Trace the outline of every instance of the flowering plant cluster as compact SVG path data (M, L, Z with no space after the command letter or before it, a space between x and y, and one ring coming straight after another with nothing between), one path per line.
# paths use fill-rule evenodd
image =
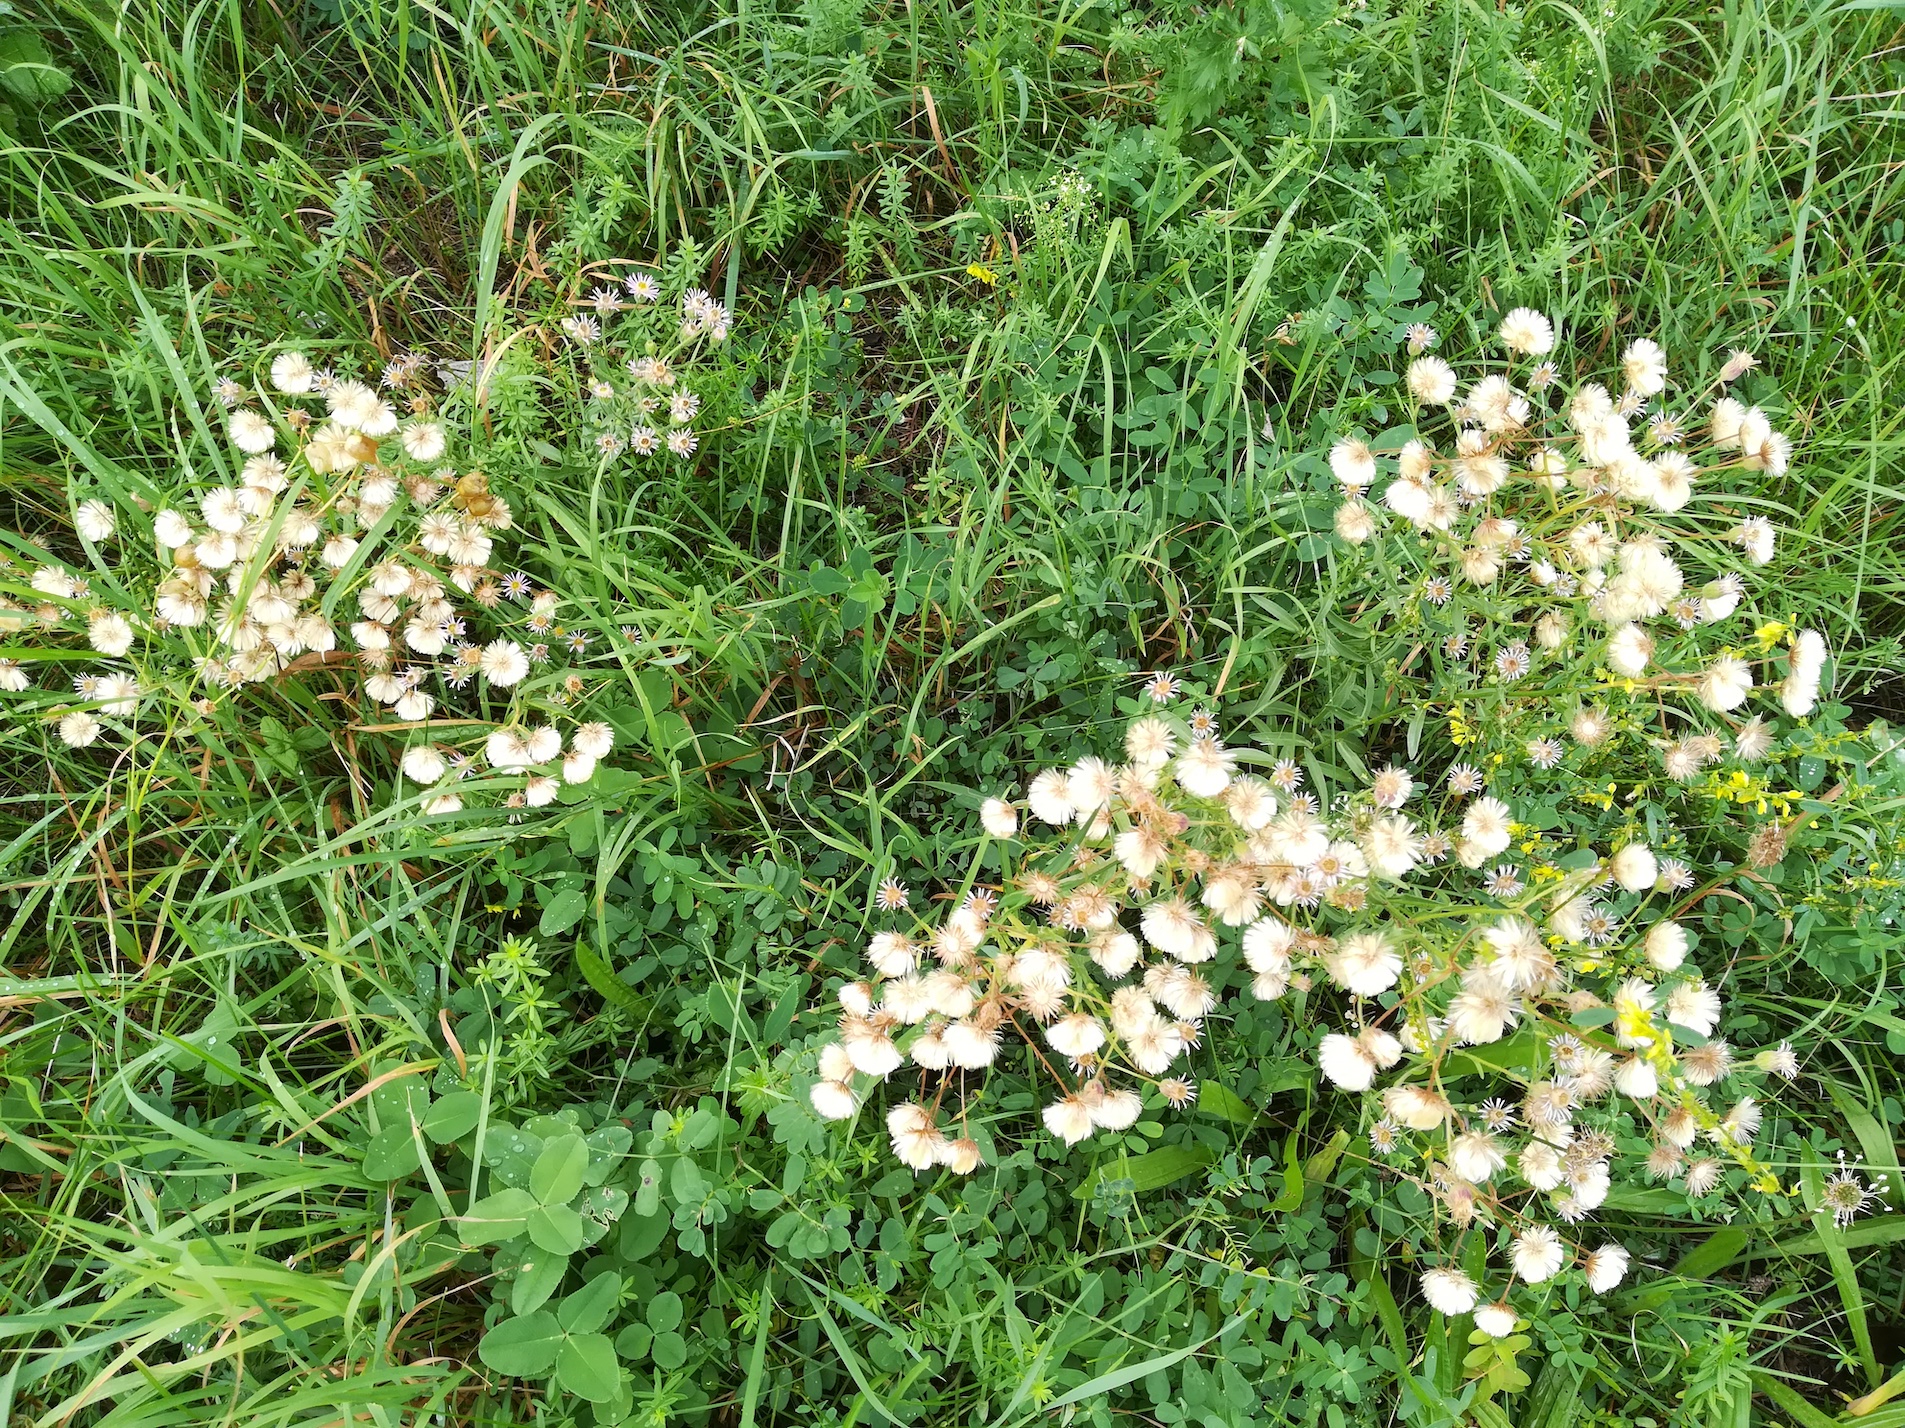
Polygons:
M1723 395L1698 419L1648 411L1670 386L1660 348L1638 341L1624 354L1620 394L1591 381L1562 398L1548 319L1521 309L1499 331L1510 361L1462 386L1425 329L1410 333L1418 422L1393 456L1346 439L1328 457L1345 493L1336 527L1364 552L1374 606L1417 629L1442 619L1435 677L1404 686L1423 707L1445 709L1458 759L1434 776L1393 762L1356 787L1310 789L1302 763L1225 742L1211 710L1177 713L1168 674L1146 686L1153 707L1124 730L1120 762L1092 756L1036 774L1019 799L988 798L980 822L1010 856L1001 886L966 885L945 917L871 938L865 977L838 988L838 1037L821 1048L811 1102L824 1118L849 1121L884 1082L911 1088L884 1110L893 1153L907 1167L971 1173L987 1159L989 1136L973 1115L988 1069L1016 1042L1049 1079L1042 1126L1065 1145L1132 1126L1146 1108L1195 1104L1191 1064L1229 990L1296 1006L1323 1082L1358 1101L1372 1159L1426 1194L1449 1243L1421 1283L1429 1303L1501 1338L1519 1322L1510 1291L1577 1271L1596 1294L1623 1280L1629 1252L1585 1226L1624 1179L1675 1183L1690 1197L1781 1188L1757 1147L1765 1084L1799 1072L1786 1044L1742 1055L1721 1036L1722 990L1700 969L1691 915L1704 893L1688 839L1668 821L1618 814L1608 775L1690 801L1703 774L1755 792L1753 799L1709 797L1703 821L1780 799L1761 778L1818 699L1828 655L1819 635L1769 623L1744 640L1726 634L1775 550L1769 522L1728 508L1727 472L1784 472L1790 446L1761 413ZM1536 791L1596 810L1557 837L1530 820ZM1762 867L1785 849L1776 822L1751 839ZM1737 353L1719 375L1729 385L1753 364ZM1840 1199L1865 1194L1849 1171Z
M376 379L287 350L277 353L255 387L233 375L216 384L229 448L213 461L219 474L116 501L101 493L77 498L73 523L88 562L0 563L0 607L12 628L35 642L0 660L0 690L41 703L62 743L80 749L165 726L173 707L202 718L250 686L325 672L352 678L365 728L403 739L399 765L431 814L462 809L461 779L486 770L507 809L548 805L566 784L585 784L615 741L608 723L579 717L591 685L573 661L587 653L592 635L560 624L560 599L497 558L514 522L509 503L481 470L458 461L450 420L460 374L412 353L387 362ZM642 357L632 380L672 393L670 449L692 453L694 401L662 358ZM719 340L729 326L727 313L691 293L679 335ZM66 672L86 653L98 662L70 677L72 697L47 699L45 669ZM630 279L633 301L653 300L654 279ZM644 414L655 400L639 393L627 398Z
M639 271L616 286L596 285L582 310L564 318L559 326L585 358L589 424L595 448L604 457L649 457L665 451L678 459L692 456L700 441L693 424L701 410L702 398L685 380L684 361L711 346L725 342L732 329L732 313L701 288L685 291L676 309L660 302L662 288L655 277Z

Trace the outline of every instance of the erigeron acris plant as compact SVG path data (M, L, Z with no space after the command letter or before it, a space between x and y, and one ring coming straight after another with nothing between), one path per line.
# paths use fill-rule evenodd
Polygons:
M459 462L439 378L458 379L415 353L387 362L372 380L290 349L272 356L263 372L222 379L213 394L224 409L231 475L143 493L127 504L88 494L75 499L74 529L112 580L54 561L0 569L0 605L65 678L77 648L98 659L71 680L74 699L48 702L34 656L0 659L0 689L43 708L63 744L82 749L165 722L155 704L183 688L200 716L255 684L331 671L355 677L362 725L396 736L402 776L424 792L423 811L448 814L465 806L460 780L486 770L509 810L549 805L564 785L586 783L615 742L607 722L580 717L593 683L573 664L590 646L589 632L563 628L559 598L497 558L514 524L510 505L481 470ZM626 405L626 449L693 454L698 404L681 361L726 336L731 317L697 290L670 321L669 359L645 352L629 359L628 383L594 402L598 422ZM627 305L659 313L657 281L642 273L626 281ZM511 701L504 721L485 719L463 693L480 689ZM666 437L647 426L659 401L666 407Z
M1709 769L1755 779L1781 757L1782 724L1816 707L1827 655L1819 635L1773 624L1736 643L1726 632L1775 545L1770 524L1707 509L1701 498L1730 470L1783 473L1790 449L1759 413L1723 396L1695 430L1658 416L1636 446L1628 425L1667 384L1659 348L1638 342L1624 356L1622 396L1590 382L1543 420L1531 394L1554 393L1552 325L1524 309L1502 324L1502 342L1534 370L1483 375L1459 398L1452 368L1421 356L1407 378L1418 401L1445 415L1456 454L1441 456L1418 434L1389 459L1350 439L1329 454L1346 496L1337 524L1346 541L1369 545L1371 585L1387 591L1412 564L1410 592L1388 615L1418 621L1451 610L1480 614L1501 633L1490 658L1470 665L1468 631L1449 633L1434 681L1419 675L1411 698L1448 707L1461 759L1435 778L1393 763L1358 789L1308 790L1300 763L1226 743L1210 710L1174 713L1168 675L1147 686L1155 708L1125 729L1119 763L1095 756L1032 776L1020 798L988 798L979 820L1011 855L1003 886L971 886L942 920L878 932L865 950L868 976L839 988L839 1036L821 1049L811 1103L826 1119L851 1120L884 1083L907 1087L883 1112L894 1155L912 1170L976 1171L986 1156L966 1124L971 1099L1008 1045L1023 1043L1046 1076L1042 1127L1066 1146L1132 1126L1147 1106L1196 1102L1190 1063L1230 985L1268 1002L1305 989L1317 1072L1338 1094L1358 1098L1372 1158L1426 1193L1444 1230L1444 1260L1421 1278L1427 1301L1499 1338L1518 1323L1509 1292L1577 1269L1595 1294L1623 1280L1629 1252L1585 1227L1618 1183L1669 1180L1698 1200L1733 1178L1759 1194L1782 1189L1757 1149L1763 1081L1797 1075L1797 1055L1784 1044L1742 1056L1721 1037L1722 992L1701 972L1686 915L1700 896L1681 838L1632 818L1556 840L1517 819L1534 790L1573 784L1605 815L1600 771L1643 764L1683 801ZM1477 1280L1461 1241L1478 1233L1499 1267ZM1486 701L1488 728L1457 723L1462 700ZM1730 383L1752 364L1737 353L1721 374ZM1696 585L1675 557L1714 569Z
M581 358L578 368L588 401L587 416L595 448L604 458L643 458L665 453L681 459L692 455L700 442L694 424L704 400L686 379L684 364L710 347L725 342L732 330L732 313L701 288L687 290L677 308L661 302L661 286L655 277L639 271L617 286L596 285L580 310L561 320L561 329Z

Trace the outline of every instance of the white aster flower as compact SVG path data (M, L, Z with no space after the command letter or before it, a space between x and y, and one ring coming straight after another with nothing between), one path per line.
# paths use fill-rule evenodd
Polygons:
M1483 859L1494 857L1508 847L1511 841L1511 814L1507 805L1497 798L1485 795L1471 803L1465 813L1462 829L1463 840Z
M416 422L404 427L401 442L406 454L415 460L425 462L434 461L440 458L448 447L442 427L435 422Z
M1629 843L1615 853L1610 863L1610 871L1618 883L1629 892L1642 892L1652 888L1658 877L1658 863L1655 855L1647 845L1640 843Z
M1361 1092L1370 1088L1378 1069L1375 1060L1366 1047L1355 1038L1339 1033L1330 1033L1323 1038L1318 1051L1318 1066L1325 1078L1344 1091Z
M1178 784L1187 792L1201 798L1216 798L1224 792L1230 782L1234 765L1234 753L1224 748L1215 738L1193 739L1176 761L1175 774Z
M301 395L312 391L315 373L310 361L302 352L293 351L279 354L272 362L270 370L270 379L275 390L286 395Z
M414 782L427 785L434 784L441 780L447 769L446 761L434 746L422 745L407 749L401 761L404 774Z
M1630 1262L1628 1252L1621 1246L1610 1243L1601 1246L1586 1257L1583 1266L1590 1290L1597 1295L1606 1293L1619 1285L1624 1278Z
M1028 804L1033 815L1045 823L1061 828L1073 821L1077 811L1068 786L1065 774L1060 770L1050 769L1041 772L1033 780L1028 790Z
M1410 363L1405 377L1409 392L1418 401L1427 405L1446 405L1454 399L1457 386L1456 374L1447 362L1437 356L1422 356Z
M1703 672L1697 687L1699 701L1708 708L1718 712L1730 711L1745 701L1754 686L1750 665L1732 655L1722 655Z
M134 638L132 627L123 615L112 611L97 611L90 617L88 629L89 642L97 652L110 657L122 656L129 650Z
M1474 1311L1474 1324L1477 1329L1491 1338L1500 1339L1512 1333L1519 1321L1515 1311L1504 1303L1497 1302L1479 1306Z
M80 503L75 512L75 528L82 537L93 544L100 544L112 537L116 529L116 515L111 506L99 499L91 499Z
M1093 1129L1090 1107L1078 1095L1069 1095L1047 1105L1043 1112L1043 1120L1048 1130L1067 1145L1075 1144L1089 1136Z
M1327 966L1331 979L1350 993L1361 996L1375 996L1395 985L1400 975L1402 960L1382 932L1363 932L1344 937L1336 950L1328 959Z
M1655 396L1665 389L1667 382L1667 369L1665 355L1659 344L1650 339L1641 338L1631 342L1622 355L1622 367L1629 389L1643 396Z
M1332 472L1341 485L1361 489L1372 485L1376 472L1375 458L1367 444L1358 439L1351 438L1338 441L1329 452L1328 461Z
M58 735L62 742L73 748L86 748L96 741L102 729L100 722L89 712L78 710L65 714L59 721L57 728Z

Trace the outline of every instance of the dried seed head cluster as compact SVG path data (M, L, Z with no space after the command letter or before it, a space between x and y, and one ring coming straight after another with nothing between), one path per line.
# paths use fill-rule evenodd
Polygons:
M81 647L100 660L72 681L77 702L47 698L33 657L0 659L0 689L41 705L60 741L77 749L167 723L170 702L197 719L257 684L325 672L350 678L359 697L360 727L395 736L402 779L424 791L425 812L452 813L479 799L461 780L484 773L483 793L512 811L553 803L564 784L584 784L615 743L609 724L582 716L593 685L581 664L596 637L590 629L565 627L561 600L498 558L515 520L509 503L483 471L457 460L449 414L473 379L468 363L436 368L419 354L401 356L368 377L293 349L276 353L254 386L234 375L216 383L229 449L213 466L229 474L123 500L84 495L75 502L74 527L109 580L51 559L27 568L0 562L0 577L32 600L0 599L0 607L45 641L46 669L68 671ZM670 358L649 351L626 364L635 388L603 397L668 428L653 444L685 457L695 451L698 398L685 387L681 350L725 339L732 318L703 293L689 292L670 331ZM640 274L606 306L650 309L661 294L655 279ZM501 697L510 707L502 721L483 715Z
M1410 615L1434 631L1448 677L1549 706L1552 715L1530 759L1552 758L1564 729L1580 744L1594 744L1612 732L1603 711L1591 703L1556 701L1549 674L1577 669L1590 652L1623 690L1726 716L1744 708L1756 690L1771 689L1788 716L1804 717L1817 705L1829 653L1820 634L1770 623L1730 642L1721 636L1748 596L1750 573L1774 559L1775 533L1771 523L1725 489L1733 475L1784 476L1792 447L1759 408L1719 395L1701 420L1649 408L1671 385L1664 352L1650 339L1635 340L1623 353L1617 388L1589 380L1564 393L1549 361L1526 371L1514 359L1554 351L1553 325L1525 308L1505 318L1498 336L1511 361L1461 387L1453 368L1433 355L1414 358L1404 383L1417 407L1416 435L1389 454L1347 437L1329 453L1329 467L1344 491L1335 527L1350 544L1384 544L1410 577ZM1665 772L1687 782L1719 759L1722 735L1750 760L1767 734L1764 718L1742 718L1655 744ZM1718 374L1721 387L1758 364L1737 353Z
M1224 742L1209 710L1175 713L1176 680L1152 676L1116 763L1094 756L1034 775L1019 798L987 798L979 822L1013 859L1004 887L970 889L945 917L877 933L865 950L866 976L839 988L839 1035L822 1049L811 1101L821 1116L847 1121L883 1082L910 1087L886 1115L893 1152L908 1167L972 1172L989 1157L998 1114L973 1115L989 1067L1006 1055L1047 1081L1042 1126L1066 1145L1132 1126L1146 1111L1195 1101L1192 1065L1227 994L1289 1003L1309 1031L1321 1081L1360 1102L1373 1157L1424 1191L1446 1235L1487 1234L1504 1269L1493 1297L1452 1257L1422 1278L1429 1303L1503 1335L1517 1322L1505 1294L1576 1268L1596 1294L1622 1281L1628 1253L1579 1230L1623 1179L1672 1180L1696 1198L1731 1183L1767 1193L1779 1184L1755 1153L1762 1080L1798 1072L1788 1046L1741 1059L1721 1036L1722 994L1696 965L1696 937L1679 915L1696 878L1674 830L1619 818L1594 773L1623 750L1657 763L1673 788L1718 765L1743 776L1775 755L1779 721L1811 712L1823 680L1824 642L1802 631L1775 657L1781 626L1757 648L1708 645L1748 598L1747 570L1771 559L1772 531L1755 517L1692 505L1729 466L1783 472L1790 448L1758 412L1723 397L1705 422L1706 442L1664 417L1636 437L1631 425L1669 385L1661 349L1638 341L1623 355L1621 396L1591 382L1563 401L1553 366L1554 324L1520 309L1501 325L1501 345L1539 369L1486 372L1466 389L1442 359L1418 355L1407 380L1418 401L1445 410L1453 455L1414 438L1392 457L1347 440L1328 454L1346 496L1339 531L1358 542L1390 528L1389 562L1369 569L1386 594L1403 560L1420 568L1409 619L1485 591L1499 642L1487 656L1449 655L1467 674L1423 692L1422 707L1445 709L1461 759L1435 778L1392 764L1358 788L1306 789L1300 763ZM1597 838L1550 839L1522 815L1566 780L1610 817ZM1467 700L1486 700L1487 732L1462 723ZM1682 572L1696 558L1723 568L1703 585ZM1778 708L1743 718L1748 700L1770 689Z

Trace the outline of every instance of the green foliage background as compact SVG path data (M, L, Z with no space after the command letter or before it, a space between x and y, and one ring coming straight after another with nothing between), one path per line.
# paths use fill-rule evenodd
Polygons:
M68 493L125 491L208 458L210 381L293 335L315 353L410 350L465 360L562 312L583 266L634 257L709 287L741 316L708 401L721 420L687 478L593 465L527 354L500 368L479 455L521 512L521 560L591 638L629 774L526 824L391 818L396 752L315 684L285 681L229 709L212 746L168 740L136 767L61 748L24 703L0 731L0 1398L12 1425L389 1422L1506 1425L1828 1423L1905 1357L1905 1267L1890 1213L1836 1233L1810 1190L1773 1222L1719 1226L1666 1190L1610 1208L1645 1267L1612 1301L1555 1300L1524 1335L1473 1350L1412 1299L1413 1231L1311 1087L1300 1030L1274 1007L1242 1011L1207 1058L1200 1112L1073 1156L1002 1145L996 1171L959 1185L895 1171L870 1127L849 1140L806 1109L803 1051L826 1027L807 1009L858 955L881 876L928 896L972 859L977 798L1030 763L1098 751L1147 669L1168 668L1333 787L1407 746L1446 759L1446 729L1391 697L1398 659L1337 567L1322 449L1341 426L1390 426L1402 328L1428 320L1462 356L1516 303L1554 311L1584 357L1654 334L1693 371L1747 345L1767 359L1751 392L1800 443L1796 475L1763 494L1799 554L1787 596L1839 652L1822 739L1895 713L1900 621L1901 17L1880 2L1388 3L746 0L710 4L59 3L42 14L0 3L0 541L83 564ZM1808 1069L1774 1131L1791 1164L1850 1154L1896 1175L1904 1034L1883 842L1862 846L1824 802L1815 847L1829 874L1869 871L1879 894L1858 917L1774 873L1710 915L1741 1036L1798 1044ZM1861 773L1821 754L1815 785ZM1905 1424L1897 1404L1846 1421Z

